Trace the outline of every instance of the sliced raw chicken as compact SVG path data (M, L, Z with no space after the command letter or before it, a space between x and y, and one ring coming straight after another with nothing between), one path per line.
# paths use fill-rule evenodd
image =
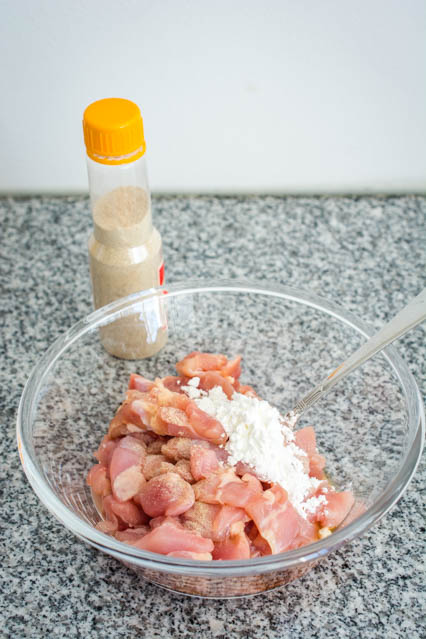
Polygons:
M129 528L123 531L117 531L114 536L119 541L132 544L140 539L150 531L150 527L145 525L146 526L140 526L136 528Z
M325 457L317 453L313 453L309 458L309 475L320 480L325 478L325 474L323 470L325 466L326 462Z
M245 523L249 521L249 518L244 509L227 505L219 507L213 521L212 534L212 539L216 541L225 539L234 525L240 522Z
M166 522L172 523L181 528L182 524L179 518L180 517L162 515L154 518L150 519L149 524L152 530L153 529L161 525Z
M161 407L165 407L176 408L184 411L190 400L188 396L184 393L179 392L175 392L166 387L161 379L155 379L155 385L150 394L153 401L154 401Z
M230 361L228 360L226 364L221 369L221 374L225 377L231 377L235 381L240 377L241 373L241 359L242 359L241 355L237 355L234 359Z
M321 526L324 527L335 528L345 519L354 504L354 497L351 491L345 491L343 492L329 492L325 494L327 503L320 507L318 520Z
M169 390L176 393L183 393L182 387L187 385L189 378L181 376L167 376L161 380L164 386Z
M161 452L168 458L173 461L178 461L183 459L190 460L191 454L191 449L195 446L212 450L214 451L218 461L226 461L228 454L226 450L205 440L199 439L194 439L186 437L171 437L162 447Z
M158 412L159 417L165 425L165 429L168 435L183 437L194 439L204 439L216 444L223 443L226 439L226 434L221 424L215 419L203 411L192 401L188 399L188 403L185 410L173 407L161 407Z
M110 423L108 434L109 438L113 439L134 432L139 432L145 430L149 427L151 414L154 414L156 410L155 406L150 402L150 395L136 390L129 390L126 394L126 399L119 408L116 414Z
M111 494L111 483L109 478L108 471L107 467L100 463L94 465L90 470L88 474L86 479L87 483L91 488L94 494L99 496L104 497Z
M201 374L206 371L215 370L221 370L227 363L227 358L221 354L202 353L198 351L194 351L176 364L176 368L179 374L189 377L199 376Z
M317 452L316 439L315 432L313 427L309 426L294 432L295 442L296 446L297 446L306 452L309 456Z
M191 484L195 482L194 478L191 472L190 462L185 459L177 461L174 467L174 471L182 477L186 481Z
M198 560L212 560L212 553L199 553L182 550L179 551L174 551L167 554L167 556L179 558Z
M154 382L147 379L140 375L134 373L130 375L129 386L127 387L131 390L137 390L145 393L150 391L154 387Z
M103 499L103 509L106 520L116 525L116 530L118 529L122 530L128 527L137 527L143 525L146 521L146 519L140 508L130 500L126 502L117 501L111 494Z
M115 440L111 440L106 434L94 455L97 460L102 464L108 467L110 463L113 452L119 441Z
M259 397L253 387L249 385L241 385L237 379L235 383L234 384L235 391L241 394L246 395L250 397L258 398L259 400Z
M317 449L315 432L313 427L309 426L295 432L295 444L304 451L305 451L308 456L309 462L309 475L318 479L323 479L324 477L323 469L325 465L325 458L318 453Z
M189 438L194 438L198 435L191 425L185 411L174 407L163 406L159 408L158 415L165 425L165 429L168 435Z
M156 435L154 439L149 443L147 445L147 449L146 447L147 454L161 454L161 449L163 445L167 442L167 438Z
M173 522L166 521L133 544L140 549L167 555L172 552L181 551L187 551L195 553L211 553L214 547L213 542L198 535Z
M288 500L287 492L278 485L274 485L269 490L265 491L261 494L256 495L246 504L245 509L248 514L255 523L260 534L268 543L272 553L279 553L297 547L297 539L300 532L300 526L302 518L298 514Z
M267 541L258 533L257 535L251 543L252 545L251 552L251 556L266 556L271 554L271 549Z
M261 494L263 490L260 482L253 475L247 474L240 479L232 468L226 468L211 475L207 478L198 482L194 485L195 498L206 503L221 504L239 507L244 507L249 500L256 494Z
M226 396L231 399L235 391L235 389L231 382L228 378L222 376L219 372L215 371L210 371L203 373L198 374L199 380L200 380L198 386L201 390L208 391L216 387L221 387Z
M250 558L251 554L249 541L244 531L244 525L242 524L234 524L233 528L229 536L222 541L216 542L212 553L213 559L220 560L241 560Z
M218 470L219 468L219 463L216 455L214 451L210 449L197 446L192 446L190 454L190 467L193 478L197 481L205 478L210 474Z
M167 472L174 472L174 465L169 462L162 454L155 454L151 455L147 455L145 461L143 468L143 473L146 480L148 481L157 476L163 474Z
M226 441L227 437L226 433L221 423L217 420L209 415L198 407L192 400L187 406L186 411L190 424L194 430L199 439L205 439L215 444L222 444Z
M195 442L199 445L202 446L208 447L208 443L203 440L195 440L185 437L173 437L168 440L168 442L162 446L162 454L173 461L177 461L183 459L190 460L190 451Z
M185 512L182 516L182 519L184 527L204 537L213 539L216 537L213 529L216 516L222 507L218 505L207 504L202 502L195 502L192 507Z
M120 440L112 455L110 466L110 475L112 490L115 498L121 501L126 501L130 499L139 492L145 482L145 478L142 471L142 467L146 456L145 447L142 442L130 436L127 436Z
M241 477L246 474L253 474L254 476L254 471L252 467L247 464L240 461L235 465L235 471L237 475Z
M157 476L147 482L143 487L139 495L140 501L144 510L149 516L154 517L165 515L177 516L188 510L194 503L195 499L193 490L190 484L182 479L181 476L173 472L169 472Z
M235 392L258 398L253 388L240 383L241 355L229 361L225 355L194 351L175 365L179 374L152 381L138 374L131 374L125 401L118 409L95 455L99 463L88 472L87 481L95 497L101 502L105 520L97 524L98 529L136 547L182 559L215 560L248 559L287 551L315 541L324 533L355 516L354 497L349 491L336 493L324 476L325 458L318 453L314 429L310 426L295 432L296 451L306 474L320 480L305 499L306 518L301 516L288 500L287 492L281 487L258 478L255 469L240 461L233 467L228 466L229 455L225 448L227 435L221 423L201 409L184 389L193 377L199 377L198 388L205 392L219 386L231 401Z

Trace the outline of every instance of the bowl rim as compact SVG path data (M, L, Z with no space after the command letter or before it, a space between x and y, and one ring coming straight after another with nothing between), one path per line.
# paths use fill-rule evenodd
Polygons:
M339 320L367 338L375 332L373 328L342 307L309 291L268 282L229 280L204 281L200 280L188 280L138 292L115 301L93 312L75 324L55 340L32 369L20 399L16 428L18 449L22 465L30 484L42 503L66 528L91 545L123 561L148 569L172 573L214 577L251 575L297 567L325 556L345 543L363 534L375 523L379 521L402 496L416 469L422 453L425 433L425 417L422 399L414 378L405 362L393 346L388 346L382 353L394 371L404 394L413 438L401 459L398 472L371 506L362 514L330 536L295 550L248 560L205 561L175 558L134 548L99 531L76 515L60 500L39 471L31 453L32 446L25 436L37 411L37 399L46 376L57 360L74 342L87 333L117 318L134 312L138 304L146 304L147 300L171 298L191 294L214 293L248 293L279 298L300 303L319 310Z

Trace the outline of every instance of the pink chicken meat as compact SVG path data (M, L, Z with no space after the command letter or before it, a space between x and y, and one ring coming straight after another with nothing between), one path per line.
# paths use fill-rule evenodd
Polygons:
M125 400L111 420L108 431L95 454L97 462L88 472L87 481L104 518L98 525L99 530L139 549L178 558L207 561L246 560L264 555L283 552L317 541L321 530L332 530L341 524L354 506L354 497L350 491L336 492L324 475L325 459L318 452L313 427L308 427L294 433L294 442L307 477L315 478L317 488L310 501L312 506L307 515L293 506L283 486L256 475L256 469L242 460L231 466L227 445L228 435L223 423L201 408L188 390L188 384L193 382L204 395L219 387L226 401L232 402L236 394L257 398L254 388L240 383L241 356L230 360L224 355L194 351L176 364L178 376L168 376L152 381L136 373L131 375Z

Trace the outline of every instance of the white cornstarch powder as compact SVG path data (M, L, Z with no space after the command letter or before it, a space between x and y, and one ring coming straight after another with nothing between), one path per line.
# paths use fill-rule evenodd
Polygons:
M188 386L182 387L191 399L195 400L198 407L221 423L229 438L224 447L229 452L228 463L233 466L240 461L252 467L258 477L268 482L278 483L287 491L289 499L294 508L305 518L307 512L315 512L319 505L326 501L324 496L307 498L319 487L320 480L308 476L302 460L307 454L294 443L294 432L283 423L279 411L266 401L235 392L230 401L220 386L216 387L207 392L198 389L199 379L194 377L188 382Z

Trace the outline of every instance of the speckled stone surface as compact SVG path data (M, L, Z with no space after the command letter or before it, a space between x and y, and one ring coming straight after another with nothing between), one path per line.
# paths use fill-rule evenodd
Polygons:
M118 562L88 547L71 535L42 507L21 470L15 443L15 424L18 401L31 368L49 344L65 329L92 310L86 246L91 221L86 198L0 199L0 324L1 492L0 637L61 638L203 637L251 639L323 637L344 638L420 638L425 636L425 512L424 489L426 474L424 459L403 498L383 520L360 539L332 554L302 579L276 591L245 600L211 601L175 595L142 581ZM342 305L377 327L426 285L426 197L375 198L181 197L156 197L154 201L155 222L163 236L168 281L178 281L189 277L252 278L307 288ZM401 339L398 346L426 397L426 335L424 326Z

